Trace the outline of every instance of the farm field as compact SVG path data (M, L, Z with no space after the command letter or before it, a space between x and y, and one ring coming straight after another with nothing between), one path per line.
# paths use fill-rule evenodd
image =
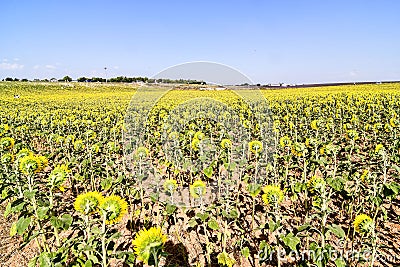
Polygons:
M400 140L400 84L353 85L347 86L233 92L229 91L172 90L160 98L163 88L136 88L132 85L65 83L32 83L2 82L0 86L0 160L1 222L0 261L3 266L59 266L354 266L400 266Z

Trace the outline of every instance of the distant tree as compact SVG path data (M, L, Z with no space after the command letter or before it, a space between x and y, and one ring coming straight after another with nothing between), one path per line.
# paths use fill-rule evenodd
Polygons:
M72 80L72 78L68 76L65 76L65 78L64 76L62 80L66 82L71 82Z
M88 79L85 77L81 77L76 80L79 82L86 82Z
M28 82L28 79L24 78L20 81L23 82Z
M7 81L13 81L13 78L8 77L4 80Z

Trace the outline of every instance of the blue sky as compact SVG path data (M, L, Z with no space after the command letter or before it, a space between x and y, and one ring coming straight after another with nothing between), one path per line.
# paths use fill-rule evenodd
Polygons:
M256 83L299 83L380 80L400 80L400 1L394 0L334 1L290 0L204 1L124 1L120 0L56 1L5 1L0 4L0 79L7 77L29 78L60 78L69 74L72 78L97 76L104 77L104 67L108 67L106 76L152 76L169 66L192 61L210 61L225 64L242 71Z

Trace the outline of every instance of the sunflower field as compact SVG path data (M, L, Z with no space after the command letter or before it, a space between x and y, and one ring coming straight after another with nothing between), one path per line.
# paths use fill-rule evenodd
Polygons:
M0 159L1 263L5 266L311 266L400 266L400 260L400 125L400 84L355 85L298 89L218 91L182 90L115 84L73 83L31 83L1 82L0 87Z

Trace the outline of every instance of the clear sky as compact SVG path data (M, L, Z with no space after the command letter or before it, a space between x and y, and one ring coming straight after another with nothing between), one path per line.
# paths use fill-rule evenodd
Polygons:
M162 1L82 0L29 0L0 0L0 79L7 77L28 78L61 78L67 74L75 79L79 77L105 76L104 67L108 67L106 76L152 76L169 66L192 61L210 61L225 64L242 71L256 83L298 83L382 80L400 80L400 1L396 0L314 0L250 0L246 1L224 0L181 1L167 0Z

